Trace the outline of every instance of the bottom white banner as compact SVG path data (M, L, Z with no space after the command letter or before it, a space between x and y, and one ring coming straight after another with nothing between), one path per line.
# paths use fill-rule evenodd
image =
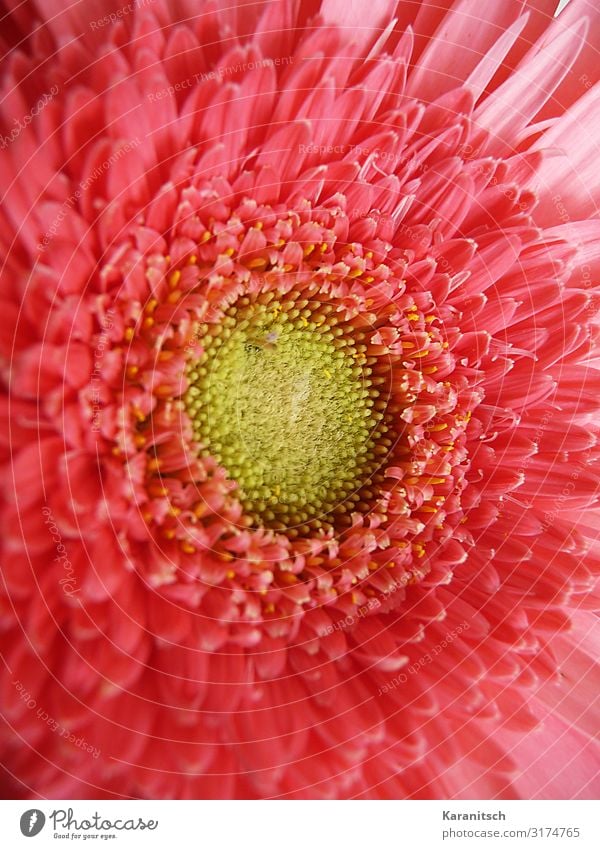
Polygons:
M326 849L369 849L374 846L390 849L435 849L439 847L473 849L555 847L566 849L595 849L600 846L598 803L591 801L460 801L158 801L26 801L0 801L0 844L3 848L56 846L67 842L109 844L118 849L129 847L201 847L205 849Z

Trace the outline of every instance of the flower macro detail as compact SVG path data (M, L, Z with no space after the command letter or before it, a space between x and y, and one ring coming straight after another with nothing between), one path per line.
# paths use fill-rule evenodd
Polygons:
M0 113L3 208L2 456L3 464L0 618L5 666L1 739L11 793L76 798L552 798L593 796L596 765L592 703L597 684L598 325L596 294L600 264L598 145L597 8L574 0L556 17L554 3L375 2L367 25L360 4L335 0L269 0L248 5L156 1L123 7L101 0L50 11L37 1L9 15Z

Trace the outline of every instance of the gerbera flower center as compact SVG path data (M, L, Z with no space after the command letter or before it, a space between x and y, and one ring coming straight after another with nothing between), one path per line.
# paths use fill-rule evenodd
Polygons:
M380 441L387 429L379 393L366 363L364 333L336 316L333 306L321 301L301 299L293 294L277 297L273 294L254 300L243 298L229 308L220 323L202 325L198 334L203 353L188 369L189 388L185 397L197 440L226 470L237 483L242 504L255 523L281 529L318 527L361 507L360 489L376 470Z

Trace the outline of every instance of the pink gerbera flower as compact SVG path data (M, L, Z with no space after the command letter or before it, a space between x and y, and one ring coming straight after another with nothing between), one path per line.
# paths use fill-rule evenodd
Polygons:
M598 691L596 609L598 453L595 292L600 264L598 4L574 0L555 18L556 0L399 2L322 0L238 3L192 2L7 3L1 113L3 417L2 589L3 743L9 794L61 797L389 797L394 798L587 797L597 793L594 700Z

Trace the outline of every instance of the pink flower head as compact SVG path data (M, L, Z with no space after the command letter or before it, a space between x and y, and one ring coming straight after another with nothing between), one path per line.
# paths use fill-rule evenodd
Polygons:
M556 2L413 2L328 0L234 3L154 0L65 4L32 0L12 7L2 34L5 52L0 113L2 186L2 459L2 745L11 794L73 798L439 798L588 797L597 792L594 701L597 693L598 470L597 284L600 265L598 7L588 0L574 0L555 18Z

